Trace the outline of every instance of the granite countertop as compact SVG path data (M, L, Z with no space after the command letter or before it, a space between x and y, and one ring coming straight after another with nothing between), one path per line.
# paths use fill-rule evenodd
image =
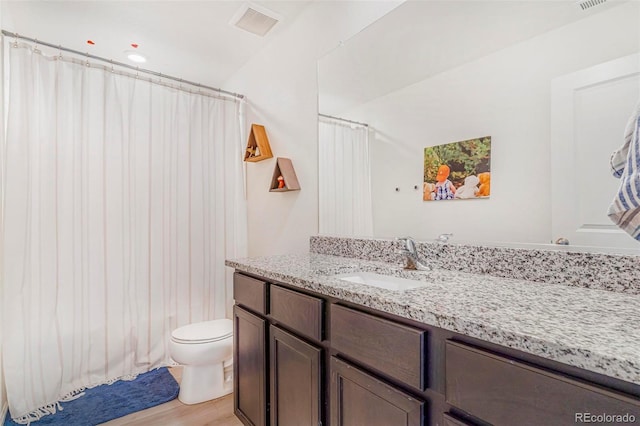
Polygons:
M238 270L417 321L564 363L640 385L640 296L593 289L535 282L444 270L425 271L407 271L388 263L311 253L226 260L226 265ZM335 279L332 275L357 271L372 272L425 281L425 286L402 291L392 291Z

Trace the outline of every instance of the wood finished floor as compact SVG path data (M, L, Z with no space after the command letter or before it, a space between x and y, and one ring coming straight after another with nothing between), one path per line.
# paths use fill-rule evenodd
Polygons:
M199 404L191 405L182 404L177 398L167 403L128 415L102 424L104 426L205 426L209 425L222 426L242 426L242 423L233 415L233 393L225 397ZM182 369L178 367L168 369L180 383Z

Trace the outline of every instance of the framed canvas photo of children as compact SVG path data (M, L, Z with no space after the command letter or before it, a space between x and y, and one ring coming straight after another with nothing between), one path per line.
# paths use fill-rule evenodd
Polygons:
M490 194L491 173L490 168L491 136L478 138L424 148L424 172L423 201L458 200L488 198Z

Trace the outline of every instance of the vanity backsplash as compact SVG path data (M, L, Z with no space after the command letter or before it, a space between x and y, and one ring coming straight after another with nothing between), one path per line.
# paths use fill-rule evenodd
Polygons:
M511 278L537 282L552 283L640 295L640 256L536 249L497 247L450 243L428 242L415 242L421 258L432 267L469 273L486 274L498 277ZM310 241L310 252L315 253L368 260L386 262L403 266L403 256L395 251L402 247L399 241L384 239L354 238L324 236L311 236Z

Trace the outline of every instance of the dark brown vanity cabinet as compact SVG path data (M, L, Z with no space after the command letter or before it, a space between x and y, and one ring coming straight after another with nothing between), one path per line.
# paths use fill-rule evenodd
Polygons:
M342 360L332 357L331 362L330 404L331 416L330 424L337 426L353 426L357 425L378 426L423 426L425 403Z
M341 305L332 304L330 308L330 344L336 355L352 359L353 363L332 356L330 363L330 397L331 425L343 426L358 425L380 425L416 426L425 424L425 401L405 392L380 377L388 377L392 381L398 381L419 390L426 389L426 331L405 325ZM379 373L375 375L357 367L354 362Z
M307 425L320 426L324 423L323 364L324 351L321 346L324 300L287 289L258 279L234 273L234 353L235 413L245 425L258 426L296 426Z
M324 303L322 299L295 291L276 285L270 285L269 299L270 337L270 417L272 426L321 425L323 420L323 383L322 376L323 350L318 344L322 341L323 327L323 309ZM292 331L287 331L284 327Z
M268 380L267 373L266 320L236 305L234 310L234 405L236 414L246 425L267 426L267 386Z
M626 415L640 422L640 386L498 345L335 299L236 273L234 279L235 412L245 425L268 426L361 426L481 426L573 425L581 423L580 417L599 414Z
M271 425L286 426L313 425L321 425L322 376L321 363L322 349L304 341L294 335L271 324L270 329L270 411Z

